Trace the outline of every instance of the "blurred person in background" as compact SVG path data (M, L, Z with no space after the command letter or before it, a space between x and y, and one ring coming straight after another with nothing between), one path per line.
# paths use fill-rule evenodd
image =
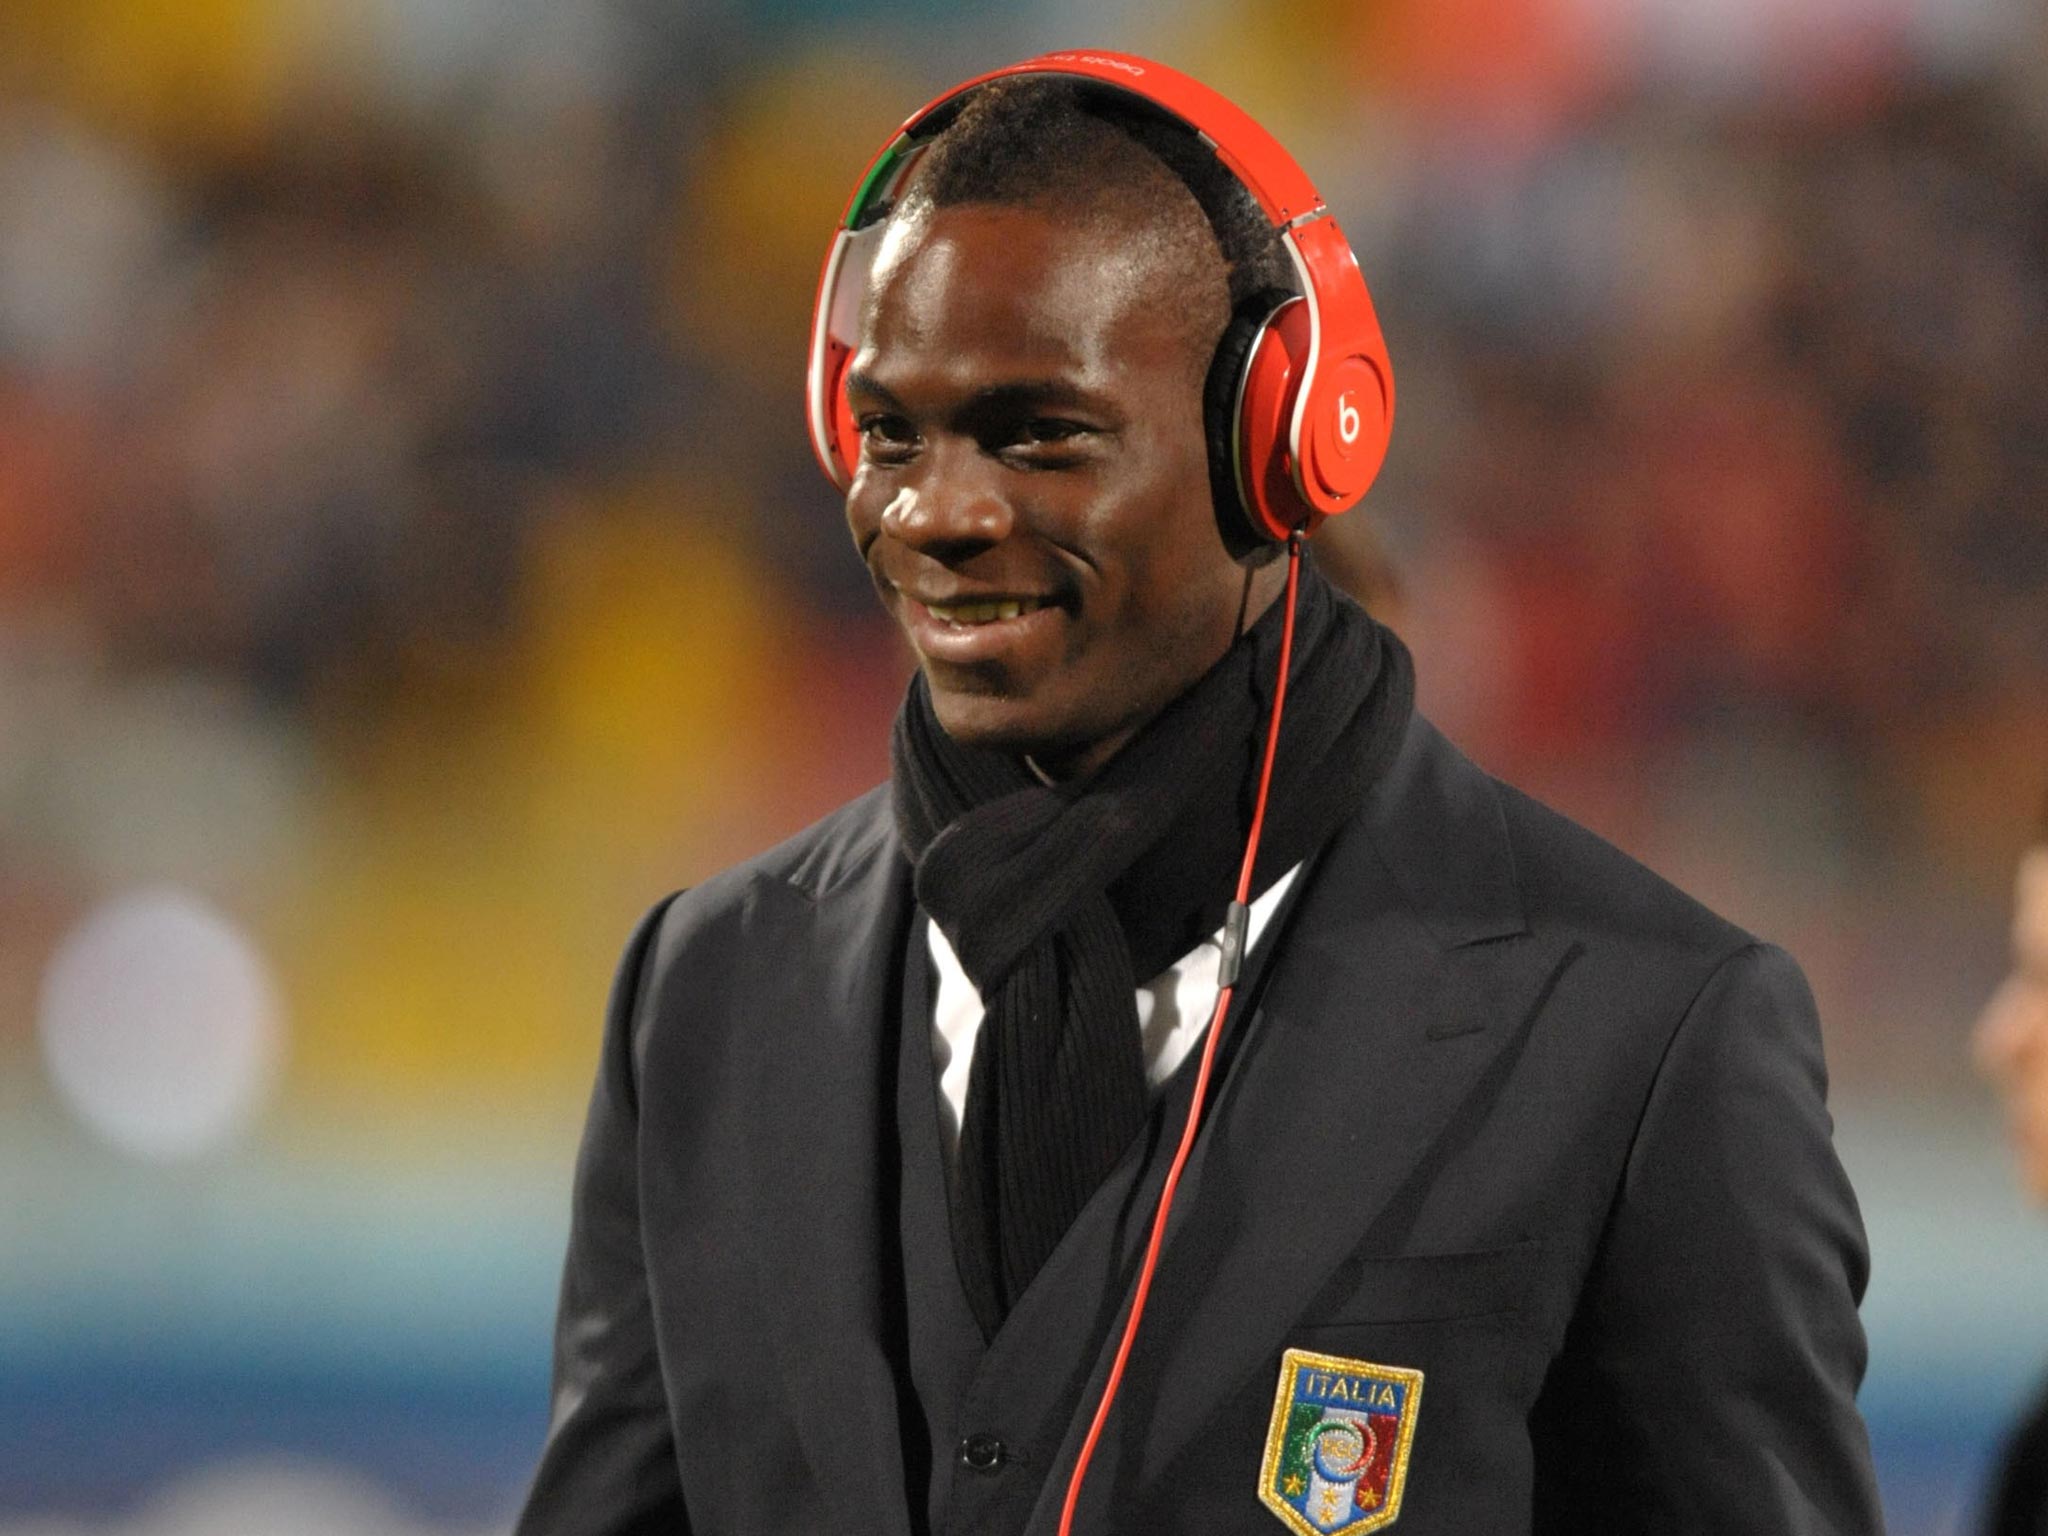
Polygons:
M2021 1179L2030 1197L2048 1207L2048 813L2044 813L2039 840L2023 853L2016 875L2011 935L2012 969L1978 1020L1973 1041L1979 1064L2004 1096ZM1994 1483L1984 1536L2041 1536L2048 1531L2048 1390L2042 1392L2004 1449Z
M1228 904L1295 589L1275 546L1248 538L1216 410L1289 272L1275 227L1186 128L1060 79L984 86L895 188L850 363L847 518L879 593L922 663L897 722L893 779L790 841L654 908L631 941L615 989L580 1162L556 1336L554 1418L520 1531L545 1536L671 1528L1052 1531L1096 1403L1178 1123L1197 1123L1201 1052L1245 963L1215 1108L1081 1512L1085 1529L1241 1530L1265 1508L1294 1531L1533 1532L1877 1532L1880 1522L1857 1392L1866 1252L1854 1200L1830 1145L1817 1022L1799 968L1583 831L1481 772L1415 713L1406 646L1304 566L1281 742L1260 856Z

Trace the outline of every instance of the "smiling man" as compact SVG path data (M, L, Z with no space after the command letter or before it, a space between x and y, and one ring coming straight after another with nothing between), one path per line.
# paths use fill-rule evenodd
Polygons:
M1111 1369L1180 1125L1204 1102L1146 1313L1074 1507L1076 1531L1484 1533L1869 1533L1880 1529L1861 1420L1863 1233L1830 1142L1817 1028L1798 968L1589 835L1483 774L1417 715L1406 648L1305 565L1292 603L1279 544L1261 538L1236 417L1267 320L1288 312L1305 214L1274 218L1197 133L1150 105L1070 78L1060 59L1145 77L1144 61L1067 54L973 91L896 186L860 298L857 342L820 414L845 420L847 515L855 546L919 662L895 730L892 781L778 848L659 906L632 939L616 987L579 1170L557 1335L554 1419L521 1532L1055 1532ZM1260 746L1283 663L1287 690L1268 796L1260 790ZM1348 452L1367 402L1348 384L1325 424ZM1213 1087L1200 1064L1220 994Z

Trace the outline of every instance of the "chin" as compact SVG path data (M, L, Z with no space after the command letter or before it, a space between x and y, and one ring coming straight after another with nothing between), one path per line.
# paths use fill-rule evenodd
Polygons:
M933 691L934 713L948 736L961 745L987 750L1025 755L1049 749L1052 740L1042 723L1034 720L1028 711L1017 709L1012 702L983 696L945 694Z
M964 746L1028 757L1039 761L1061 758L1081 749L1089 738L1043 708L1013 697L946 690L932 687L934 714L949 737Z

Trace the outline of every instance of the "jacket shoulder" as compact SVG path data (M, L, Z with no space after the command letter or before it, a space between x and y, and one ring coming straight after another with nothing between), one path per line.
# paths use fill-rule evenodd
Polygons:
M1494 779L1532 925L1566 926L1620 940L1686 949L1722 956L1756 942L1752 935L1609 841L1510 784Z
M847 803L779 843L696 884L663 897L644 917L628 945L620 984L635 987L643 997L674 969L686 951L696 957L699 976L715 975L738 954L735 945L751 894L765 884L788 887L813 900L871 871L898 847L886 784Z
M750 888L765 880L787 885L815 899L870 870L876 861L899 847L886 783L845 804L792 836L678 894L670 903L664 926L713 921L738 909Z
M1423 910L1456 938L1481 938L1513 931L1568 933L1592 947L1640 947L1717 959L1754 942L1754 938L1609 841L1477 765L1420 716L1394 767L1388 795L1375 814L1375 842Z
M748 910L765 886L792 891L797 902L814 901L847 884L871 878L884 861L896 861L897 840L887 789L883 784L772 847L660 901L644 917L629 944L615 984L614 1010L630 1023L635 1061L642 1056L666 998L681 996L700 1001L731 995L743 980L755 928ZM692 1012L709 1015L717 1010L693 1006Z

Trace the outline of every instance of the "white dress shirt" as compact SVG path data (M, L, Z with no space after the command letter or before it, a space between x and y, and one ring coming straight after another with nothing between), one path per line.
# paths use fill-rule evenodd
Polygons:
M1148 1085L1156 1091L1202 1038L1216 1003L1222 936L1221 928L1164 971L1138 988L1135 1003ZM974 1050L985 1012L983 1001L938 924L927 922L928 941L936 978L932 1051L940 1075L942 1130L949 1159L956 1151ZM1297 863L1254 900L1250 906L1245 947L1248 954L1300 870Z

